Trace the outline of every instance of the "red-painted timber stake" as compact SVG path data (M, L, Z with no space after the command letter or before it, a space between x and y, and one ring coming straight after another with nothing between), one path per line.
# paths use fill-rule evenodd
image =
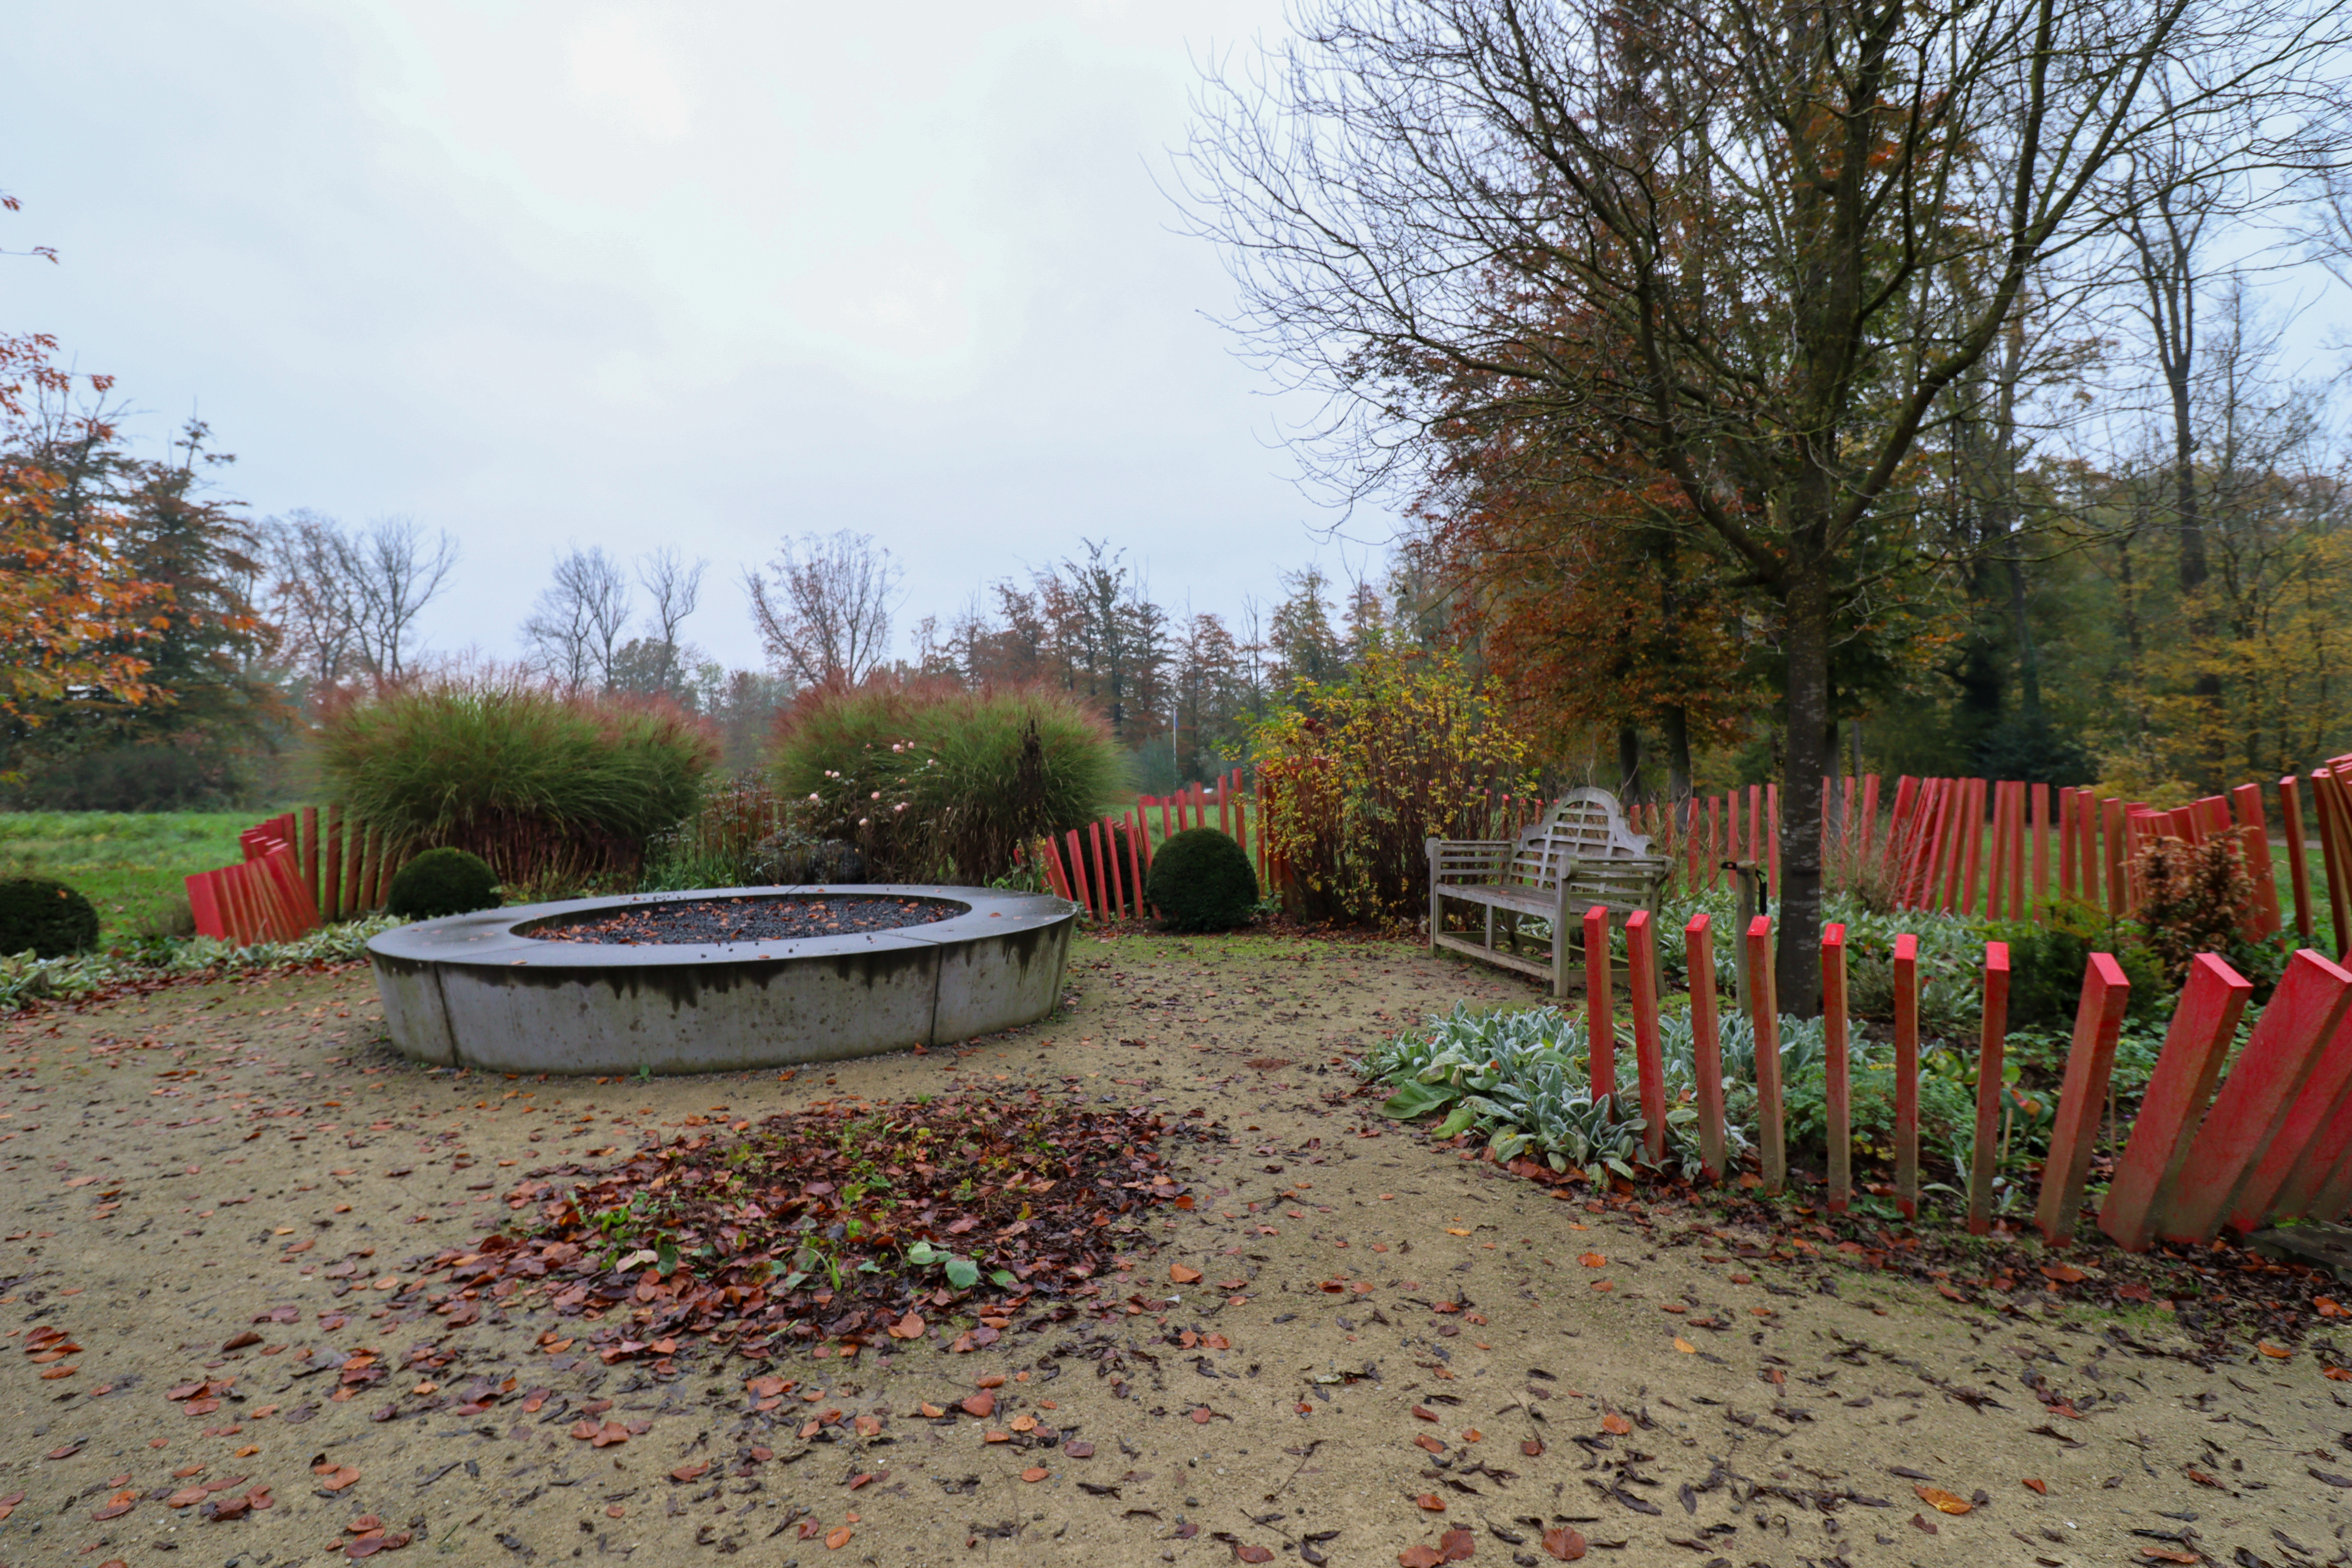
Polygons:
M1067 881L1061 869L1059 855L1054 839L1050 836L1043 840L1043 852L1040 864L1050 891L1066 900L1070 899Z
M2290 883L2294 904L2294 915L2299 942L2308 944L2313 939L2312 900L2303 818L2298 796L2300 781L2293 774L2280 777L2277 786L2288 858Z
M1988 781L1974 778L1967 780L1962 812L1964 870L1958 912L1972 915L1979 912L1978 895L1979 868L1984 857L1986 833Z
M1865 860L1871 856L1874 843L1875 822L1880 798L1880 776L1872 773L1864 776L1862 787L1861 852Z
M1106 819L1098 825L1102 855L1108 864L1108 912L1115 918L1124 918L1127 912L1126 880L1121 865L1118 824Z
M300 869L302 883L309 893L314 909L320 909L320 887L319 879L319 812L315 805L301 808L300 824Z
M1723 830L1720 797L1709 795L1706 801L1707 822L1707 863L1705 868L1705 885L1710 891L1721 886L1720 861L1726 858L1722 834Z
M184 884L196 934L222 940L227 933L215 890L215 872L205 872L185 877Z
M1066 832L1066 843L1069 870L1075 884L1076 902L1091 913L1093 903L1087 879L1079 835L1073 829Z
M1759 914L1752 919L1745 934L1750 975L1750 1019L1755 1048L1759 1158L1763 1188L1768 1194L1780 1193L1786 1185L1784 1108L1778 1040L1776 986L1773 976L1771 925L1769 916Z
M1658 970L1654 927L1649 910L1634 910L1627 919L1629 1005L1633 1018L1638 1085L1649 1162L1654 1166L1664 1164L1666 1135L1664 1086L1657 994Z
M1778 785L1774 783L1763 786L1768 814L1764 829L1769 836L1767 841L1770 881L1775 889L1782 889L1781 868L1781 814Z
M1845 926L1832 922L1824 927L1821 941L1822 1003L1824 1026L1827 1140L1827 1207L1832 1214L1844 1214L1850 1209L1852 1139L1846 973Z
M1983 978L1975 1128L1969 1179L1968 1228L1972 1235L1985 1235L1990 1231L1991 1192L1996 1165L2004 1081L2007 1001L2010 975L2008 944L1993 941L1986 944Z
M1611 958L1608 935L1608 910L1605 905L1593 904L1583 916L1586 1006L1591 1087L1593 1100L1615 1096L1615 1034Z
M2046 906L2050 898L2050 823L2052 802L2050 787L2046 783L2037 782L2032 784L2032 900L2036 908Z
M1133 893L1132 911L1139 920L1148 915L1145 896L1145 861L1140 846L1146 835L1139 808L1129 811L1124 821L1124 834L1129 884Z
M2263 1161L2249 1177L2226 1224L2243 1237L2270 1225L2303 1216L2352 1143L2352 1006L2348 1006L2330 1042L2321 1049L2319 1061Z
M343 893L344 832L342 805L337 801L328 805L321 909L329 920L340 920L344 912Z
M2028 906L2025 858L2027 787L2023 782L2011 781L2009 794L2008 915L2011 920L2023 919Z
M2048 1245L2066 1245L2072 1238L2104 1110L2115 1049L2129 990L2128 980L2111 954L2094 952L2090 957L2042 1178L2036 1218Z
M2004 918L2006 901L2011 885L2008 875L2011 842L2010 805L2011 781L1995 781L1992 785L1993 795L1990 864L1988 868L1986 913L1991 919Z
M2157 1217L2172 1205L2200 1120L2210 1100L2252 984L2218 957L2208 952L2194 958L2158 1058L2133 1122L2130 1136L2099 1213L2099 1226L2126 1251L2147 1251L2151 1244Z
M2344 837L2341 826L2342 797L2335 788L2334 769L2317 769L2311 776L2315 819L2323 853L2323 868L2326 883L2331 918L2332 943L2340 957L2347 950L2347 871L2352 869L2344 864L2343 844Z
M2267 826L2260 785L2247 783L2231 791L2244 863L2255 887L2252 929L2247 933L2257 938L2275 935L2284 925L2269 842Z
M2057 805L2059 837L2059 893L2062 900L2073 900L2076 896L2078 840L2074 798L2077 792L2074 786L2062 786L2058 793Z
M1704 910L1694 916L1685 928L1685 944L1702 1163L1710 1181L1721 1181L1726 1174L1725 1117L1722 1067L1710 917Z
M2232 1213L2246 1178L2263 1160L2352 1000L2352 974L2307 948L2294 954L2275 992L2195 1135L2172 1203L2155 1217L2156 1234L2170 1243L2200 1245L2211 1239L2225 1215Z
M1916 1218L1918 1193L1918 1015L1917 937L1912 933L1897 934L1893 953L1896 1098L1895 1142L1895 1202L1905 1219Z
M1907 858L1905 853L1918 802L1918 781L1907 774L1898 776L1894 802L1891 809L1889 832L1882 848L1886 859L1886 868L1895 883L1895 896L1898 907L1903 903L1906 890L1905 877L1907 870Z
M2105 863L2104 870L2109 911L2112 918L2121 920L2131 912L2125 874L2125 803L2118 798L2110 797L2099 803Z
M1102 822L1096 820L1088 825L1088 845L1092 857L1090 864L1097 905L1097 913L1100 918L1112 919L1118 916L1118 898L1115 879L1116 861L1115 856L1109 858L1109 872L1106 871L1106 858Z

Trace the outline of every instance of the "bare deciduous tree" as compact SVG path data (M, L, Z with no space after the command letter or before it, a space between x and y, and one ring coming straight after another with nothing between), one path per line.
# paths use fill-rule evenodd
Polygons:
M747 571L744 581L755 623L770 658L782 672L806 686L856 685L880 666L887 652L892 608L900 574L888 552L868 536L843 529L828 536L812 532L784 542L767 574Z
M428 537L413 518L381 518L361 529L350 528L331 516L299 510L264 527L271 575L267 618L281 627L281 655L294 658L308 678L330 685L358 673L393 680L402 679L413 657L415 625L425 609L445 591L458 559L458 547L445 531Z
M1831 653L1864 595L1921 552L1901 491L1906 457L1950 390L1998 342L2029 279L2093 264L2117 246L2118 189L2152 147L2187 148L2183 183L2281 182L2334 161L2342 135L2343 0L1983 0L1956 7L1834 0L1307 0L1297 35L1248 80L1211 76L1181 172L1195 228L1224 247L1244 292L1241 331L1289 380L1329 395L1329 418L1301 445L1319 473L1352 497L1412 476L1433 431L1486 430L1543 453L1604 443L1630 449L1675 487L1692 537L1739 562L1786 671L1780 997L1800 1015L1818 1010L1822 779L1832 771Z
M570 689L608 689L613 686L614 661L632 612L629 580L622 567L599 546L583 551L576 547L557 561L551 586L541 591L522 629L535 662L545 674Z

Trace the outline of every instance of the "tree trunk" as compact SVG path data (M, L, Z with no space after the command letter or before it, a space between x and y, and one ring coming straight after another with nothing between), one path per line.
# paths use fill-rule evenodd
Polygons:
M1632 725L1620 726L1617 737L1618 756L1621 782L1617 793L1622 802L1631 805L1639 798L1640 772L1642 756L1639 733Z
M1675 812L1677 826L1688 827L1692 789L1687 714L1682 704L1670 704L1663 711L1661 719L1666 748L1669 780L1668 794Z
M1821 782L1834 763L1829 730L1830 595L1823 567L1819 562L1801 563L1788 585L1786 599L1786 748L1781 793L1781 885L1778 889L1775 972L1778 1005L1782 1014L1809 1018L1820 1013L1819 942L1822 924Z

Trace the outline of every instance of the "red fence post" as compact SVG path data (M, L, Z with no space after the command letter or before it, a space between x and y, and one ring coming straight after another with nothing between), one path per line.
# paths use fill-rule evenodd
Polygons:
M1764 785L1764 796L1767 803L1767 816L1764 826L1771 884L1776 891L1783 887L1781 873L1781 814L1777 782Z
M2125 871L2126 853L2125 846L2125 802L2111 797L2100 803L2102 834L2104 841L2105 877L2109 911L2112 918L2121 920L2131 912Z
M2201 1123L2183 1164L2175 1200L2155 1217L2156 1233L2168 1242L2200 1245L2212 1237L2225 1215L2232 1213L2246 1178L2264 1158L2352 1000L2352 975L2307 948L2292 955L2285 973Z
M1880 797L1880 778L1876 773L1864 775L1862 787L1861 852L1866 861L1872 854L1875 838L1875 821Z
M1614 1015L1607 906L1594 903L1583 917L1590 1089L1594 1100L1616 1095Z
M2352 918L2347 918L2346 876L2352 868L2345 864L2346 837L2343 820L2344 798L2336 788L2336 768L2318 769L2310 776L2331 915L2331 946L2341 957L2347 951L2348 927L2352 927Z
M2289 875L2299 942L2309 944L2313 936L2312 905L2306 848L2299 798L2299 780L2293 774L2283 776L2276 782L2289 865Z
M1852 1137L1846 980L1845 926L1833 922L1824 926L1821 941L1822 1005L1824 1026L1827 1140L1827 1207L1832 1214L1843 1215L1850 1209Z
M2247 934L2257 938L2273 935L2282 929L2283 922L2260 785L2250 784L2236 786L2231 794L2246 869L2256 889L2252 928Z
M1093 911L1094 902L1087 878L1080 837L1074 828L1066 834L1069 872L1075 883L1076 900L1090 915Z
M1633 911L1627 919L1629 1005L1633 1018L1638 1084L1649 1161L1654 1167L1664 1164L1666 1134L1664 1089L1658 1007L1658 958L1652 916L1646 910Z
M227 931L215 891L215 872L205 872L185 877L184 883L195 931L198 935L218 939L226 938Z
M1987 942L1983 978L1974 1140L1969 1184L1968 1227L1971 1235L1985 1235L1990 1231L1991 1190L1998 1152L2005 1066L2006 1006L2010 974L2008 948L2005 942Z
M321 900L322 912L329 920L340 920L343 913L343 882L344 842L343 807L338 801L328 805Z
M2024 918L2028 904L2025 856L2027 786L2023 782L2011 781L2009 801L2008 915L2012 921Z
M1984 854L1987 822L1987 780L1973 778L1965 782L1963 821L1965 863L1959 912L1971 915L1978 912L1979 871Z
M2287 1110L2273 1144L2242 1184L2226 1224L2242 1237L2273 1223L2301 1215L2352 1142L2352 1005L2348 1005L2330 1039L2320 1049L2310 1078Z
M2049 1245L2063 1245L2072 1239L2104 1109L2116 1045L2129 991L2128 981L2112 955L2094 952L2087 967L2037 1207L2037 1221Z
M2252 984L2212 953L2196 956L2099 1215L2098 1226L2126 1251L2147 1250L2157 1217L2172 1205L2197 1127L2211 1097Z
M1906 901L1909 862L1908 849L1920 801L1919 781L1908 774L1898 776L1888 834L1881 848L1894 888L1894 900L1899 908Z
M2074 802L2076 792L2074 786L2062 786L2058 793L2057 803L2059 849L2059 895L2062 900L2071 900L2076 897L2077 882L2077 837Z
M2037 782L2032 784L2032 902L2036 908L2045 907L2050 901L2050 820L2052 805L2051 788L2046 783Z
M1991 843L1987 881L1985 911L1990 919L2004 918L2004 908L2011 884L2008 876L2011 843L2010 803L2011 781L1993 781L1992 788Z
M1714 962L1712 953L1710 916L1703 910L1693 917L1685 928L1686 964L1690 992L1690 1010L1702 1163L1710 1181L1722 1181L1726 1173L1725 1107Z
M1776 987L1773 973L1770 917L1759 914L1753 918L1744 936L1748 954L1750 1017L1755 1050L1759 1155L1763 1189L1767 1194L1779 1194L1786 1185L1784 1108L1778 1042Z
M1918 1164L1918 1016L1917 937L1913 933L1897 934L1893 955L1896 1095L1895 1143L1895 1201L1906 1220L1916 1217L1919 1180Z

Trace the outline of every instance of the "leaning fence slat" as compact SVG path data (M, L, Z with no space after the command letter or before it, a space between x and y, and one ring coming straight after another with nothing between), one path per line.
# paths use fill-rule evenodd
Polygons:
M2104 854L2104 873L2108 909L2112 919L2122 920L2131 912L2125 874L2125 802L2111 797L2099 802L2100 820Z
M2352 975L2308 948L2294 954L2275 992L2203 1120L2182 1169L2178 1194L2156 1220L2156 1234L2172 1243L2202 1245L2215 1235L2224 1216L2234 1210L2244 1181L2268 1152L2298 1094L2304 1089L2352 998Z
M1986 837L1988 781L1981 779L1966 780L1963 805L1963 821L1965 869L1958 911L1970 916L1979 912L1978 892L1979 869L1984 852Z
M1822 1003L1824 1028L1825 1110L1827 1125L1827 1207L1832 1214L1843 1215L1850 1209L1852 1142L1845 929L1841 922L1825 925L1821 941Z
M226 938L226 932L215 887L215 873L205 872L186 877L184 880L196 934L217 939Z
M2254 928L2249 934L2261 938L2277 934L2284 923L2269 843L2268 827L2259 784L2250 784L2236 786L2231 792L2245 866L2255 886Z
M2047 907L2050 898L2050 836L2052 800L2050 786L2042 781L2031 784L2032 829L2032 900L2036 910Z
M2090 955L2042 1182L2036 1219L2049 1246L2065 1245L2073 1237L2104 1110L2115 1051L2130 984L2111 954L2095 952Z
M2058 890L2061 900L2072 901L2077 895L2077 837L2074 803L2076 792L2074 786L2062 786L2058 792L2056 807L2058 821Z
M2229 1223L2240 1234L2306 1215L2335 1169L2352 1150L2352 1005L2348 1005L2333 1038L2321 1051L2321 1064L2297 1102L2296 1110L2265 1163L2279 1163L2284 1173L2268 1201L2258 1205L2243 1197ZM2325 1112L2306 1114L2321 1096L2321 1078L2331 1073L2341 1079ZM2300 1141L2303 1146L2291 1159L2278 1160L2279 1145ZM2302 1137L2298 1122L2306 1122L2313 1128L2308 1138Z
M1910 932L1896 935L1892 962L1894 990L1896 1107L1895 1126L1895 1202L1905 1219L1916 1218L1919 1183L1918 1152L1919 1084L1918 1078L1918 1013L1917 937Z
M1894 883L1895 904L1903 906L1906 891L1906 879L1909 859L1906 852L1918 803L1918 781L1905 773L1897 778L1887 837L1882 847L1888 873Z
M1641 909L1626 917L1629 1005L1632 1015L1640 1102L1645 1124L1643 1137L1650 1163L1655 1167L1664 1163L1666 1112L1657 988L1658 968L1654 928L1650 911Z
M1758 1105L1759 1149L1763 1189L1768 1194L1780 1193L1786 1185L1784 1109L1778 1038L1776 984L1773 973L1771 923L1769 915L1759 914L1751 920L1744 935L1751 979L1749 988L1750 1019L1755 1052Z
M1074 885L1075 900L1091 914L1093 901L1087 879L1079 836L1074 828L1066 832L1068 870Z
M1990 1231L1991 1188L1995 1171L2004 1082L2007 1001L2010 974L2008 945L1993 941L1985 945L1975 1123L1969 1185L1968 1227L1971 1235L1985 1235Z
M2277 784L2298 942L2307 945L2313 939L2313 914L2306 846L2299 798L2299 779L2292 774L2280 777Z
M1988 868L1985 912L1991 919L2003 919L2011 883L2008 875L2011 838L2010 811L2011 781L1993 781L1990 863Z
M322 867L321 910L328 920L341 920L343 915L343 845L344 834L343 807L338 801L328 805Z
M1707 1178L1719 1183L1726 1175L1725 1106L1715 969L1712 950L1710 916L1703 910L1692 917L1685 931L1701 1158Z
M1616 1096L1614 1011L1609 935L1609 912L1605 905L1594 904L1583 915L1586 1007L1590 1083L1593 1100Z
M2156 1219L2173 1204L2191 1143L2213 1092L2252 984L2216 955L2205 952L2194 960L2098 1217L2099 1227L2126 1251L2146 1251L2151 1244Z

